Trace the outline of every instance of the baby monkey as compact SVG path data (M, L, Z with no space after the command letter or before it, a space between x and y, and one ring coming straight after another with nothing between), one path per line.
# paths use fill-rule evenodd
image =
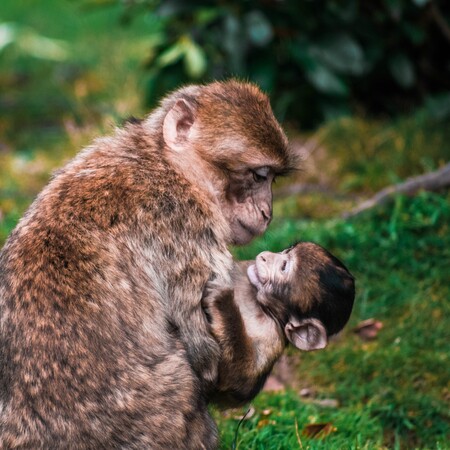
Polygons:
M300 242L279 253L261 252L255 260L236 263L234 270L234 290L222 289L212 282L207 285L202 301L211 327L211 331L221 347L218 384L211 400L216 403L232 406L251 400L261 389L274 364L289 342L297 348L306 351L317 350L326 347L329 337L339 332L346 324L351 314L355 293L354 279L343 263L319 245L308 242Z

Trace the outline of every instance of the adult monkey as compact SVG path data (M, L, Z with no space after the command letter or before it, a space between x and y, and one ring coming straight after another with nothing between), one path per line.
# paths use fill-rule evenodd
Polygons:
M271 184L275 175L286 172L296 164L284 134L273 115L267 97L251 84L231 81L181 89L164 99L159 107L141 123L130 123L110 137L99 139L54 176L12 233L0 255L0 448L151 449L211 449L217 446L216 428L207 411L202 386L214 380L219 347L208 331L208 326L201 308L202 291L208 279L215 279L222 285L229 283L232 260L226 244L244 244L265 230L271 218Z

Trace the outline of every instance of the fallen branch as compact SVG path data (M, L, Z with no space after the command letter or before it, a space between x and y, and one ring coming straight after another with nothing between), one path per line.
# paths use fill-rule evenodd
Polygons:
M308 193L320 193L325 194L336 195L330 187L321 184L305 183L295 183L276 189L276 193L277 197L283 197L287 196L303 194Z
M399 194L414 195L418 190L437 191L450 186L450 162L439 170L422 175L409 178L405 182L395 185L387 187L380 191L370 199L364 201L350 211L343 214L343 217L347 218L359 214L364 211L379 205L384 204L390 200L394 195Z

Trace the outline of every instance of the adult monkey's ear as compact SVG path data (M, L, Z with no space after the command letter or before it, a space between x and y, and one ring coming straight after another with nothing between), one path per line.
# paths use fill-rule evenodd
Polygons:
M166 145L173 150L177 151L181 151L185 149L185 147L189 140L195 120L195 111L193 106L184 99L179 99L165 116L163 124L163 135Z
M298 320L292 319L286 324L285 329L286 336L293 345L300 350L309 351L322 349L326 347L328 342L326 330L321 321L313 318Z

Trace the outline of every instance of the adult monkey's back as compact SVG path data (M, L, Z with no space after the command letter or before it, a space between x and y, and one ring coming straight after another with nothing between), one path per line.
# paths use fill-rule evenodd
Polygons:
M60 171L44 189L12 233L0 255L0 448L63 448L86 449L117 448L215 448L216 439L215 425L209 417L200 387L214 379L218 347L209 334L200 302L206 280L214 278L227 284L232 261L226 244L244 244L265 230L271 218L271 184L275 175L289 170L296 162L288 150L286 138L270 109L269 101L255 86L231 81L181 89L164 99L160 107L140 123L130 123L110 137L99 139Z

